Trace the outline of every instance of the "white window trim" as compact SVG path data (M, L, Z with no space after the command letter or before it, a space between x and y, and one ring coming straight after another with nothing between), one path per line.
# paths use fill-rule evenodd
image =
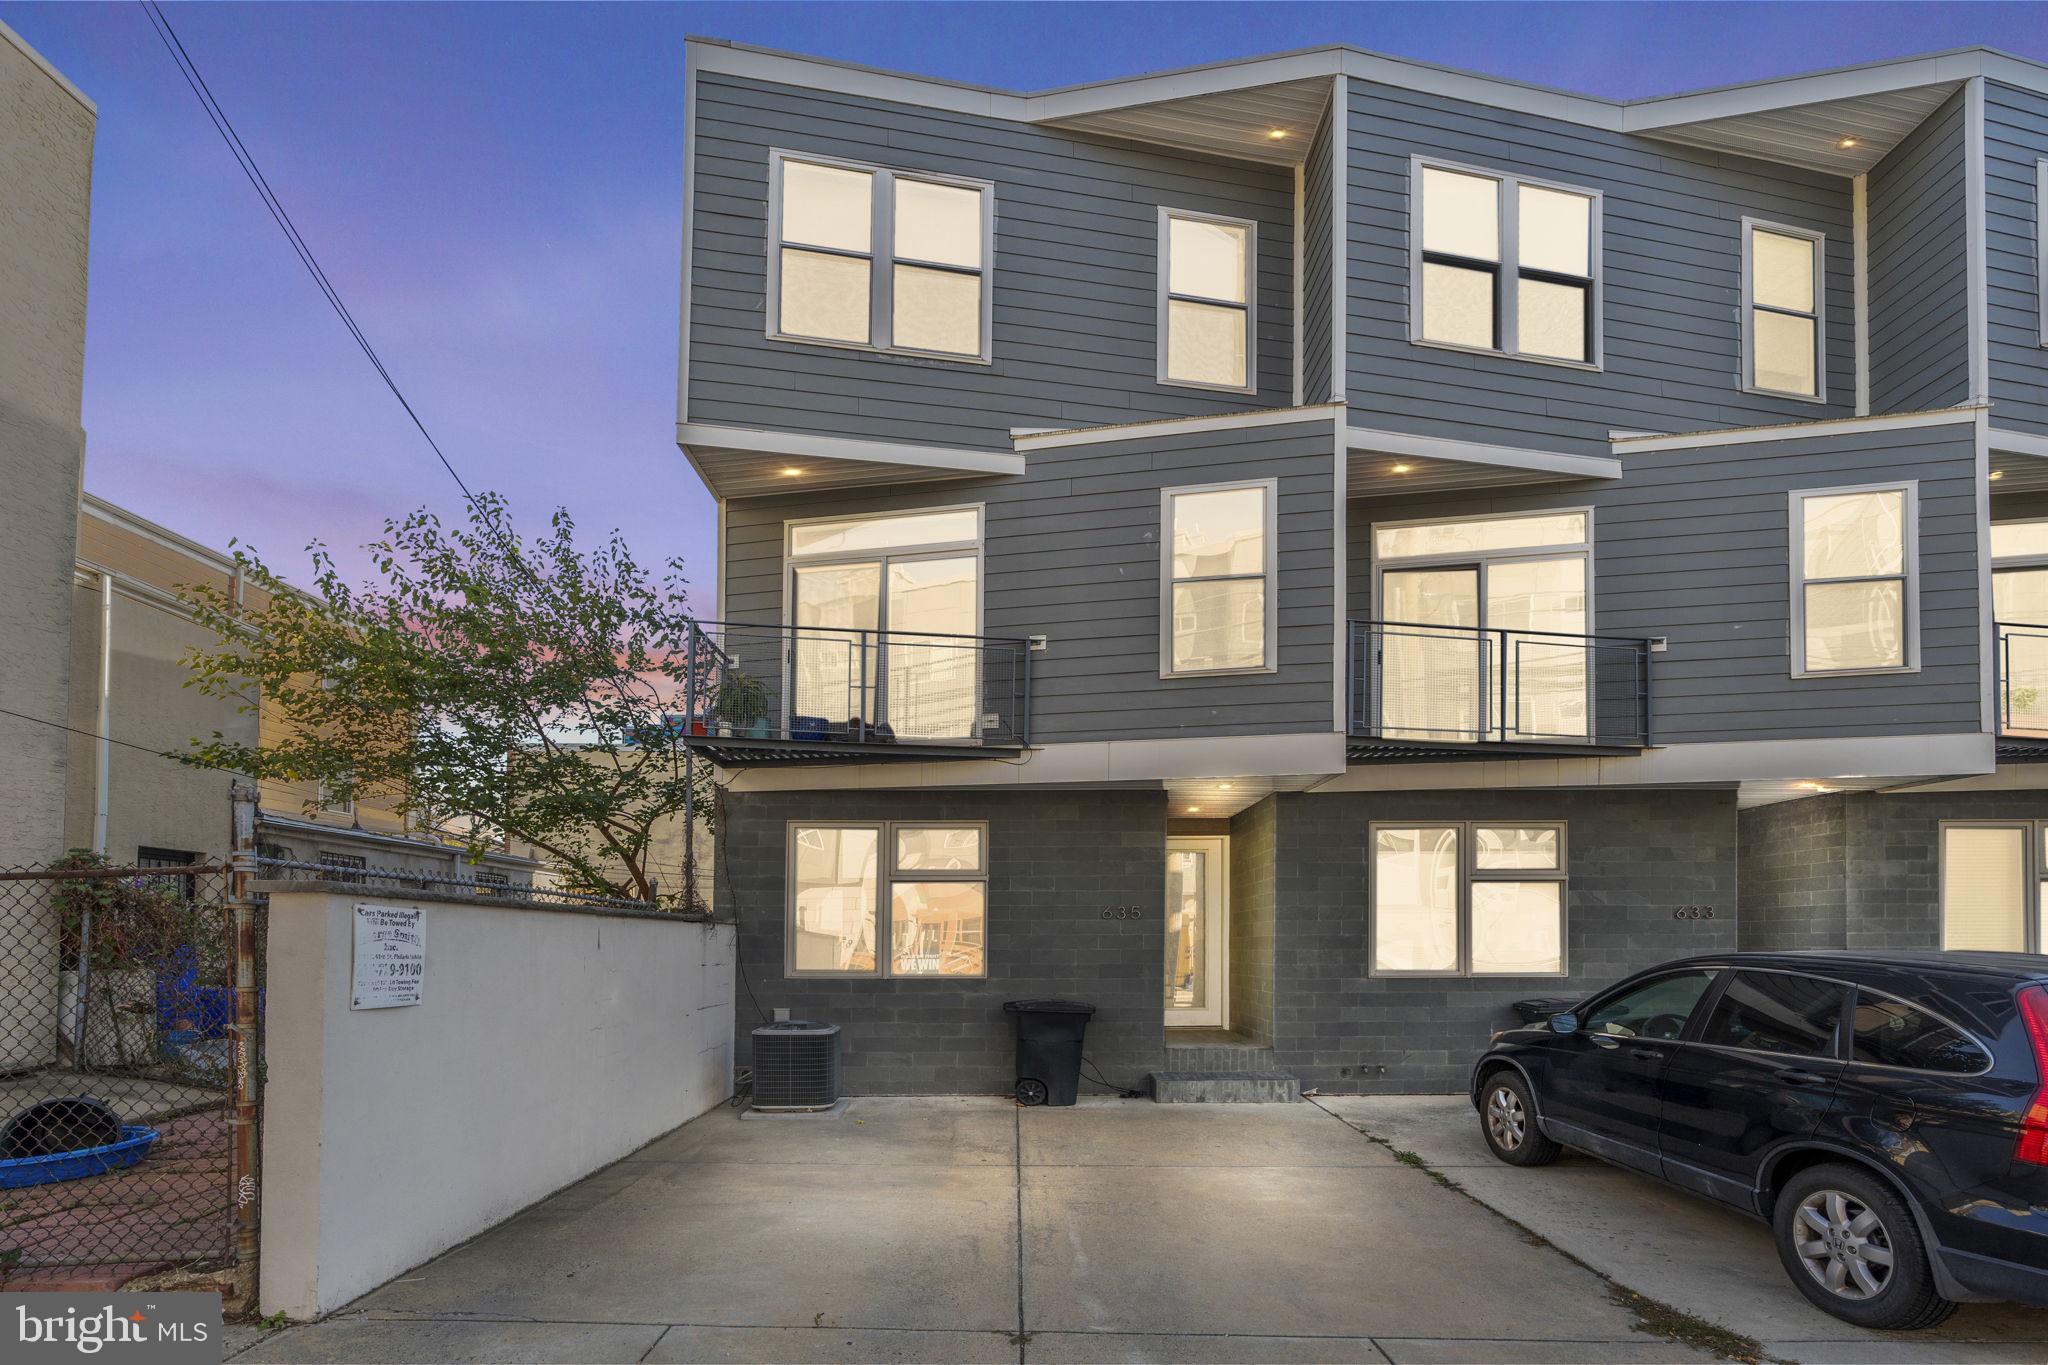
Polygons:
M766 226L766 290L765 301L766 335L769 340L794 345L824 347L965 364L992 365L992 317L996 207L994 182L948 174L893 168L835 157L772 147L769 154L769 190ZM784 333L780 327L780 275L783 168L787 161L864 172L874 177L871 192L869 342L862 343ZM976 190L982 195L980 345L978 356L893 345L894 181L898 179ZM960 267L936 267L965 274ZM925 264L911 258L905 264ZM798 244L797 249L820 250Z
M1412 345L1587 371L1604 370L1604 191L1436 158L1417 155L1410 158L1408 214L1409 275L1409 340ZM1471 346L1425 337L1423 300L1424 230L1423 170L1432 169L1494 180L1498 185L1498 224L1500 251L1497 279L1497 331L1502 344L1496 348ZM1518 349L1518 290L1512 286L1520 274L1517 188L1524 185L1589 198L1589 310L1588 361L1524 353Z
M1160 508L1159 675L1162 679L1218 677L1278 673L1277 581L1278 577L1277 515L1278 479L1262 479L1162 488ZM1174 669L1172 645L1173 625L1172 595L1175 583L1247 578L1251 575L1217 575L1176 578L1173 573L1174 498L1185 495L1255 489L1264 491L1264 523L1262 567L1265 636L1263 664L1244 668Z
M1745 216L1741 219L1740 368L1738 376L1743 393L1820 404L1828 403L1826 292L1826 234L1801 227ZM1759 386L1754 380L1753 295L1753 240L1756 230L1810 241L1813 252L1816 393L1808 394ZM1767 310L1795 314L1766 305Z
M1243 394L1256 394L1259 386L1257 339L1258 222L1252 220L1204 212L1161 206L1158 210L1157 230L1156 337L1156 383L1166 386ZM1226 307L1238 306L1231 301L1193 294L1174 295L1170 289L1170 258L1171 222L1177 218L1245 229L1247 234L1244 285L1246 384L1238 386L1206 383L1190 380L1169 378L1169 301L1174 298Z
M1790 596L1790 631L1788 641L1791 677L1795 679L1826 679L1920 672L1920 616L1918 480L1907 480L1876 484L1794 490L1788 494L1788 521ZM1807 667L1804 609L1804 531L1803 504L1806 499L1878 492L1902 492L1903 573L1896 575L1861 575L1845 579L1818 579L1813 582L1874 581L1901 578L1905 662L1901 665L1862 669L1813 670Z
M1565 821L1502 818L1471 820L1437 819L1369 821L1367 845L1369 914L1367 976L1386 979L1423 978L1498 981L1561 979L1570 975L1569 938L1570 912L1568 827ZM1377 834L1382 830L1454 828L1459 830L1459 858L1456 924L1458 966L1451 971L1408 971L1380 969L1377 948L1379 922ZM1560 970L1555 973L1476 973L1471 970L1472 885L1476 881L1554 881L1560 885ZM1475 830L1479 828L1555 829L1558 834L1558 866L1554 869L1478 869Z
M2039 954L2048 950L2048 944L2044 944L2041 921L2041 883L2048 870L2044 864L2042 840L2048 829L2048 821L2033 821L2022 819L1939 820L1937 838L1938 947L1943 951L1950 951L1947 945L1947 833L1952 828L1977 829L2017 829L2023 832L2022 909L2024 952Z
M993 856L987 822L950 820L913 820L891 821L816 819L790 819L785 826L784 903L784 973L786 979L827 979L935 983L987 980L991 943L989 922L993 915L991 892ZM799 829L870 830L877 832L876 915L876 967L870 971L799 970L794 964L796 892L796 834ZM893 969L892 886L896 882L965 882L983 885L983 971L979 974L897 974ZM896 833L898 829L975 828L981 832L981 867L973 872L925 870L899 874L896 869Z

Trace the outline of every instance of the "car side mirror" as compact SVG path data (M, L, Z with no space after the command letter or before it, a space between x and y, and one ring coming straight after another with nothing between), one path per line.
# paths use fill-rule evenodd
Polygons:
M1568 1035L1577 1032L1579 1027L1579 1022L1576 1015L1570 1012L1563 1012L1551 1016L1548 1022L1552 1032L1561 1035Z

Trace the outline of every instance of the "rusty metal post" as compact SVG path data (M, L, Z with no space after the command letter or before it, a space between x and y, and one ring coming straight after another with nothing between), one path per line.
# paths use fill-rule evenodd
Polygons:
M257 874L255 841L256 787L238 780L230 785L232 849L229 879L230 947L233 976L233 1077L235 1089L231 1128L230 1178L234 1197L234 1305L239 1309L253 1310L256 1305L259 1203L258 1056L254 1055L259 1046L256 917L249 885Z

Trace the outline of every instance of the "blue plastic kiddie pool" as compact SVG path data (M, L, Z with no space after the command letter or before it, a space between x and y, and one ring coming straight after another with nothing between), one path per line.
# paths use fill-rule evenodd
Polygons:
M131 1166L141 1160L159 1137L157 1130L142 1125L124 1125L121 1129L121 1139L115 1143L72 1151L31 1157L0 1159L0 1188L17 1188L84 1178Z

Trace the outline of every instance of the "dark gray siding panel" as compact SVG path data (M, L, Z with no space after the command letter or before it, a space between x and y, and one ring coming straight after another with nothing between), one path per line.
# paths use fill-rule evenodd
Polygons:
M1332 109L1327 111L1311 145L1303 174L1304 223L1303 278L1303 401L1311 404L1329 400L1331 384L1333 225Z
M1981 725L1974 435L1969 423L1624 456L1625 477L1611 484L1533 494L1351 501L1348 538L1351 617L1370 617L1372 522L1569 506L1593 507L1596 630L1602 634L1668 637L1668 651L1653 655L1655 738L1661 743L1979 731ZM1789 495L1790 491L1918 480L1921 669L1912 673L1797 679L1790 677Z
M1990 378L1994 425L2048 435L2048 349L2044 349L2040 321L2042 282L2038 278L2039 215L2036 166L2048 153L2048 96L1989 81L1985 102L1987 266Z
M1030 452L1021 478L980 480L912 491L852 492L728 502L725 611L733 622L783 621L783 524L786 519L977 503L985 504L984 632L997 637L1049 636L1049 649L1033 655L1032 738L1038 742L1323 731L1332 728L1335 547L1334 434L1328 420L1197 435L1154 437ZM1278 669L1277 673L1168 679L1159 678L1160 496L1161 488L1264 478L1278 479Z
M1854 405L1852 192L1848 180L1353 80L1349 97L1349 399L1357 425L1586 453L1604 453L1609 430L1686 431L1851 414ZM1413 345L1409 340L1409 182L1411 155L1428 155L1603 191L1605 370L1600 372ZM1741 220L1745 215L1823 232L1827 237L1828 404L1742 393L1740 369Z
M1006 449L1011 426L1072 426L1287 405L1292 393L1293 175L1285 168L1204 159L991 119L940 112L705 73L697 82L688 413L695 422ZM774 148L992 180L997 188L992 365L936 361L769 340L764 333L769 155ZM1157 211L1162 205L1247 218L1258 222L1258 394L1238 397L1156 383Z
M1867 183L1869 236L1868 283L1871 412L1880 413L1911 411L1956 405L1969 397L1969 338L1967 264L1967 182L1964 95L1960 90L1870 171Z

